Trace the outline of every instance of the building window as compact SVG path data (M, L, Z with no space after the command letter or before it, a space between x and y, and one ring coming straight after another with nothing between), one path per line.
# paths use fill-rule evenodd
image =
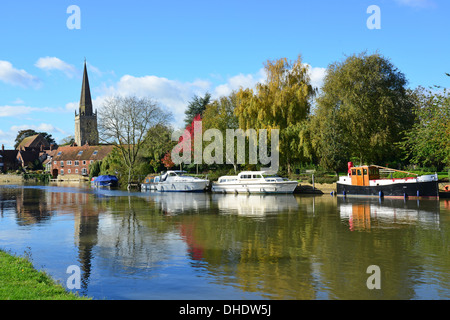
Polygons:
M84 159L82 162L83 165L86 165L86 161Z
M72 173L71 172L71 169L68 169L68 174Z
M90 160L90 164L94 163L94 160Z
M78 174L78 169L75 169L75 173Z
M83 152L84 151L79 151L77 155L77 156L81 156Z
M61 175L64 175L64 169L61 169L60 172Z
M77 160L75 160L75 166L79 166L79 161Z
M54 161L53 164L56 165L57 165L57 161Z
M94 157L96 154L97 156L98 150L95 150L93 153Z
M60 163L61 167L64 167L64 161L61 161Z
M57 153L57 156L59 156L63 153L61 151Z
M67 166L68 165L72 165L72 161L68 160L70 161L66 161Z
M87 170L88 169L84 168L83 167L82 172L83 175L87 175Z

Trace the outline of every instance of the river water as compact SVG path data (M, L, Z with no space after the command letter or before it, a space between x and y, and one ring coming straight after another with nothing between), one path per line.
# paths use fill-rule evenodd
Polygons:
M399 200L332 197L328 195L317 196L295 195L229 195L202 193L179 193L133 192L97 189L78 185L54 185L38 186L0 186L0 249L29 257L37 269L45 271L64 286L74 279L71 266L79 267L81 280L79 287L71 290L99 299L163 299L168 300L265 299L450 299L450 200ZM380 287L370 289L368 283L376 284Z

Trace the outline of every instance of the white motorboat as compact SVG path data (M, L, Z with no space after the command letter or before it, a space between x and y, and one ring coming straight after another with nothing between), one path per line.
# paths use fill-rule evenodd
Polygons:
M190 176L184 175L185 171L173 170L175 171L168 171L160 176L155 178L152 185L157 191L164 192L188 192L205 191L208 184L210 180L202 179Z
M264 171L244 171L235 176L221 176L218 181L212 184L211 192L226 193L293 193L298 184L298 181L293 181L274 175L269 174Z

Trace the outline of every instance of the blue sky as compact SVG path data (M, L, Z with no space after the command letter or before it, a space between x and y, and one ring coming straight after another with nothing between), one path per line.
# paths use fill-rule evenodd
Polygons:
M311 77L314 84L320 86L327 66L335 61L342 61L346 56L365 51L369 53L378 52L388 58L408 78L410 87L440 85L450 88L450 78L443 73L450 73L450 0L378 0L258 1L137 1L75 1L17 1L0 2L0 143L12 149L18 130L30 128L51 133L57 142L74 133L74 111L78 106L80 95L83 63L86 56L94 108L99 108L106 97L118 94L126 94L151 97L174 114L176 126L182 123L185 106L194 95L203 95L208 91L216 98L240 87L252 87L265 76L262 71L264 61L285 57L294 61L300 53L304 62L311 66ZM371 14L366 11L371 4L380 7L381 29L369 29L366 23ZM69 29L66 23L72 14L66 11L71 4L80 7L80 29Z

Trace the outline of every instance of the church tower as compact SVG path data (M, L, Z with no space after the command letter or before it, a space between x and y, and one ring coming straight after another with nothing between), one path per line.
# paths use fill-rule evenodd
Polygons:
M84 67L83 80L82 85L80 101L79 108L79 113L75 112L75 142L78 146L82 146L86 144L93 145L98 145L99 141L98 135L97 120L97 113L94 113L92 103L90 90L88 76L87 72L86 61L85 60Z

